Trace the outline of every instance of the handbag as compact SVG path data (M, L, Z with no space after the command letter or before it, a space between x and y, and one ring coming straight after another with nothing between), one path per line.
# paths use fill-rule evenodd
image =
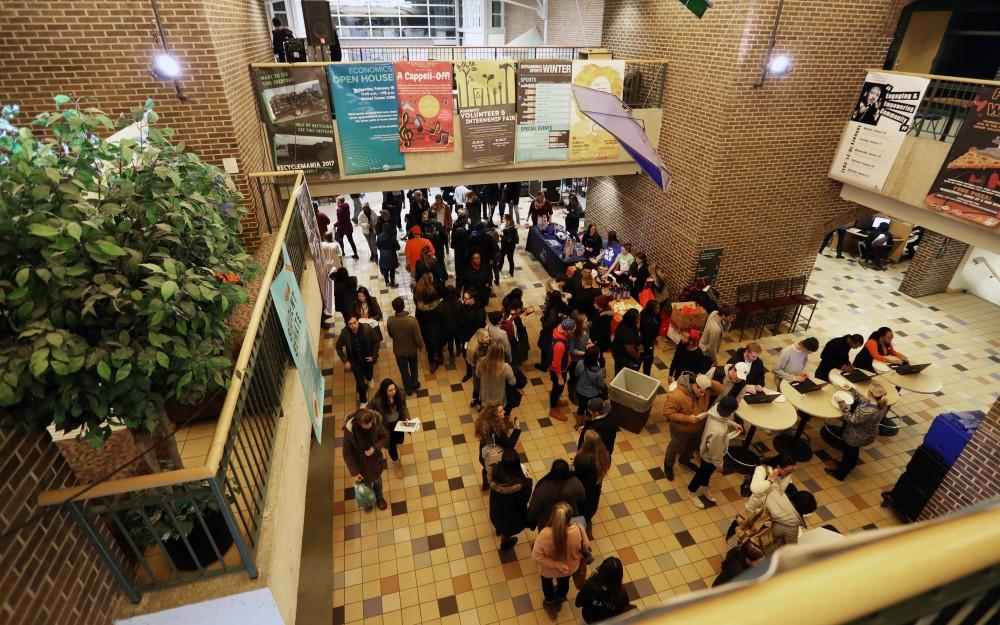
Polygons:
M588 566L582 559L578 568L573 575L573 582L575 587L578 591L582 589L586 583L587 580Z
M523 395L516 385L507 384L505 387L505 409L508 413L513 409L519 407L521 404Z

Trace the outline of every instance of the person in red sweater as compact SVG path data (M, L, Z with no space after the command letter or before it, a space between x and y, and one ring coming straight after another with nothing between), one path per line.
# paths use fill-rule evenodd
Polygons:
M907 357L894 349L892 342L894 335L892 330L887 327L881 327L870 335L864 346L854 358L853 367L868 371L873 371L873 361L878 361L890 364L901 364L909 362Z
M553 330L552 339L552 358L549 371L552 384L552 388L550 392L550 416L560 421L567 421L567 416L559 409L568 405L568 401L561 398L562 393L567 381L567 376L571 360L571 352L570 337L576 329L577 325L573 318L567 317Z
M406 244L404 252L407 260L407 267L410 272L414 272L418 261L419 261L424 248L430 248L433 252L433 245L429 240L423 237L419 226L412 226L409 231L409 239Z
M529 217L532 225L537 227L539 217L546 216L550 221L553 214L553 210L550 202L545 197L543 192L538 192L535 199L529 207Z
M314 201L313 204L315 215L322 240L327 240L329 232L329 227L331 222L330 218L321 211L319 207L319 203Z

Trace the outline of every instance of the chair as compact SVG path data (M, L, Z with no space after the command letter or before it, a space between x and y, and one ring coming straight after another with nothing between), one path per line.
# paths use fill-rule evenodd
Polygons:
M778 334L782 323L788 320L791 324L792 314L798 305L789 295L788 285L790 281L786 278L759 283L757 289L757 296L759 303L765 308L765 322L760 325L760 335L768 324L768 320L773 319L774 325L771 334Z
M733 304L737 311L738 317L742 318L741 332L739 340L742 342L746 329L751 322L755 321L761 316L764 311L763 307L754 300L754 284L744 284L738 286L736 290L736 302Z
M943 119L941 115L934 113L917 113L914 118L915 122L914 129L914 136L918 137L923 130L925 122L927 123L930 128L930 133L934 139L938 139L938 127Z
M792 331L794 332L802 316L803 309L807 307L810 308L810 313L805 325L804 329L808 330L815 310L819 300L804 293L807 281L805 276L790 279L789 289L789 293L797 305L795 315L792 326Z

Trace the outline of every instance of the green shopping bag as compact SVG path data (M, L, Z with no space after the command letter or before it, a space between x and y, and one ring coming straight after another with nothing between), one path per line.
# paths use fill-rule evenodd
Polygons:
M375 504L376 498L375 494L372 488L363 482L356 482L354 486L354 497L360 510L365 510L370 508Z

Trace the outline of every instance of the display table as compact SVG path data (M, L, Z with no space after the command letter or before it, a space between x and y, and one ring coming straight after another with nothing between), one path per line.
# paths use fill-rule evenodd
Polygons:
M529 230L525 249L540 262L551 277L566 274L566 268L579 262L583 262L587 258L580 256L572 256L566 259L561 258L565 242L554 238L550 239L543 236L542 232L535 226L531 226Z
M611 326L612 337L626 312L631 309L642 310L640 304L634 298L630 297L629 298L620 300L613 300L610 304L613 314Z
M781 380L780 389L788 401L799 413L799 424L793 435L783 434L776 437L774 443L776 450L789 455L798 461L808 461L813 455L808 437L804 436L804 430L810 418L814 417L828 420L842 418L842 411L833 404L833 394L840 389L835 385L813 378L813 382L826 384L821 388L808 394L799 393L787 380Z
M751 474L762 459L750 448L757 428L758 427L768 430L779 431L788 429L794 425L797 417L795 407L786 399L783 403L780 399L769 403L757 404L748 404L743 396L735 413L750 426L745 435L743 444L739 447L729 447L728 454L738 473ZM777 392L765 389L766 393L773 394Z

